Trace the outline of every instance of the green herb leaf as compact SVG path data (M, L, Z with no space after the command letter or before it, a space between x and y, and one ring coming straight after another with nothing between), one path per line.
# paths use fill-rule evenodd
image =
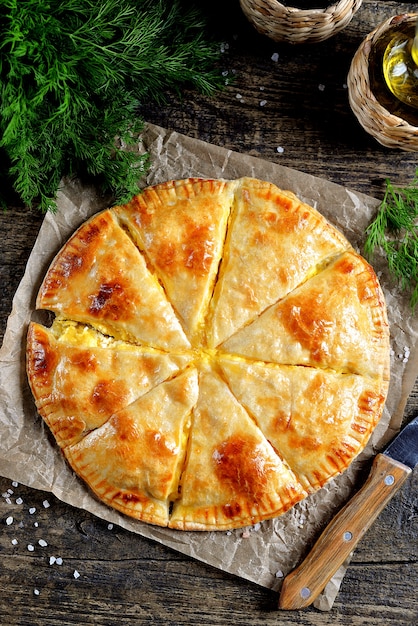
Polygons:
M418 171L411 185L404 187L396 187L390 181L386 179L386 191L375 218L367 228L364 249L366 256L371 258L378 247L382 250L387 260L390 273L398 282L402 290L411 292L410 302L413 312L418 302L418 226L417 222L418 214Z
M221 72L215 68L220 56L220 44L210 40L201 17L196 9L185 8L179 0L65 0L2 0L0 8L0 154L3 163L7 163L10 183L26 205L37 203L45 211L54 206L57 189L63 176L88 176L97 178L104 192L113 192L116 201L122 201L138 192L137 181L149 165L149 157L134 150L143 122L136 113L139 105L149 99L161 104L169 90L179 93L186 84L209 95L222 86Z

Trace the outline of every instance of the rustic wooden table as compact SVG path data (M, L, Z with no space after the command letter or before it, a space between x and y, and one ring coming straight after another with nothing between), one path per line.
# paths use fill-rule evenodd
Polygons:
M143 538L108 524L83 511L71 508L50 496L0 478L0 585L0 620L5 626L90 624L109 625L169 624L174 625L210 624L261 625L339 625L412 626L418 624L417 578L418 574L418 474L416 470L357 548L331 612L323 614L314 608L293 612L277 611L277 595L262 587L224 573ZM411 182L417 169L417 154L383 148L361 128L349 107L345 82L351 59L364 36L387 17L416 9L416 3L366 0L348 28L323 44L295 46L276 43L258 34L242 15L237 0L210 1L213 32L227 43L223 59L225 75L235 81L212 99L186 90L181 101L172 95L165 107L145 106L140 114L152 123L240 152L252 154L381 198L387 176L398 184ZM14 206L0 214L1 232L0 246L2 298L0 303L1 331L3 336L13 297L43 218L39 213ZM416 414L418 407L418 387L416 383L405 410L405 421Z

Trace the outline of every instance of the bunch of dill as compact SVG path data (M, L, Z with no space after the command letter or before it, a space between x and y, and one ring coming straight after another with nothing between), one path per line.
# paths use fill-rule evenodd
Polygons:
M391 275L396 279L401 289L410 292L410 302L413 312L418 304L418 170L412 183L403 187L396 186L387 178L386 183L386 190L382 201L379 206L377 214L366 230L366 239L364 249L367 256L371 258L377 247L381 250L386 258Z
M148 157L128 148L136 143L143 121L136 114L137 107L147 99L160 104L168 90L179 91L185 83L209 95L221 86L220 73L213 69L220 54L220 46L205 34L205 24L197 10L186 6L178 0L7 0L0 0L0 148L2 189L6 178L26 206L37 205L44 211L55 207L56 192L63 176L93 177L103 191L112 193L116 201L124 201L138 192L137 181L148 166ZM0 202L5 203L0 190Z

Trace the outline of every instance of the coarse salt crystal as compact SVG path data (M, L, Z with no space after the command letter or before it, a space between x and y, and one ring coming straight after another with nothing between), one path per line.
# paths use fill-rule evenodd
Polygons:
M14 538L14 540L13 538L11 542L12 544L13 545L18 545L18 540Z
M279 54L276 52L272 54L271 59L273 62L277 62L279 58Z
M49 564L52 565L56 562L56 557L54 556L50 556L49 560Z
M19 486L19 483L15 481L13 481L12 484L13 487L15 488Z
M282 153L284 152L284 148L282 146L278 146L276 149L276 150L278 153Z
M325 85L323 84L319 84L318 87L319 91L323 92L325 89Z
M50 504L48 500L44 500L43 503L44 508L49 508L50 506Z
M263 107L264 106L267 104L267 100L261 100L259 104Z
M34 522L33 526L36 528L39 527L39 523L38 522Z
M35 507L31 507L30 509L29 507L29 512L31 515L35 513L36 512L36 508Z
M5 501L7 504L12 504L12 502L10 498L8 496L7 498L6 496Z
M10 517L7 517L6 521L6 525L11 525L13 523L14 519L12 516L8 516Z
M284 574L283 574L282 570L278 570L275 575L276 578L283 578Z
M28 544L27 547L28 551L32 551L30 552L34 551L35 548L34 547L32 544Z
M107 530L112 530L113 528L113 524L111 523L109 523L107 527L109 529Z
M62 565L63 561L64 560L60 557L56 558L56 564L58 565Z
M41 538L38 542L38 544L42 547L46 547L48 545L46 541L42 539Z
M20 497L19 496L16 500L16 504L20 505L21 504L23 503L23 499Z
M76 570L75 569L73 575L75 579L78 579L80 577L80 573Z
M40 595L40 591L36 588L34 590L34 595L38 596Z

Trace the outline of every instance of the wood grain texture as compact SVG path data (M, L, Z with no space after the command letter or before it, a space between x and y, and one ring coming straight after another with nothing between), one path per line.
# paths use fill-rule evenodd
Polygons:
M418 576L418 473L416 469L357 546L331 613L323 613L311 607L301 611L279 611L277 594L188 558L158 544L108 524L81 510L71 508L52 496L0 478L0 613L4 626L67 626L71 625L130 626L146 625L192 626L197 625L280 626L416 626L418 619L416 584ZM320 44L305 46L279 45L257 34L240 12L238 0L215 0L206 4L214 34L228 44L220 68L229 83L222 92L210 98L185 90L181 98L169 93L166 106L144 105L139 112L149 122L243 153L248 153L300 170L380 198L387 177L397 184L409 183L414 178L418 155L385 148L364 132L350 110L345 82L352 56L365 35L387 17L416 9L416 3L365 0L349 27L334 38ZM0 213L0 280L2 291L0 306L0 332L2 337L15 293L43 218L41 214L19 207ZM406 421L418 412L418 388L417 383L405 408Z
M285 577L280 593L279 607L288 610L300 609L309 606L318 596L352 552L383 509L411 474L411 469L383 454L378 454L373 461L370 473L365 483L324 529L312 549L299 566Z

